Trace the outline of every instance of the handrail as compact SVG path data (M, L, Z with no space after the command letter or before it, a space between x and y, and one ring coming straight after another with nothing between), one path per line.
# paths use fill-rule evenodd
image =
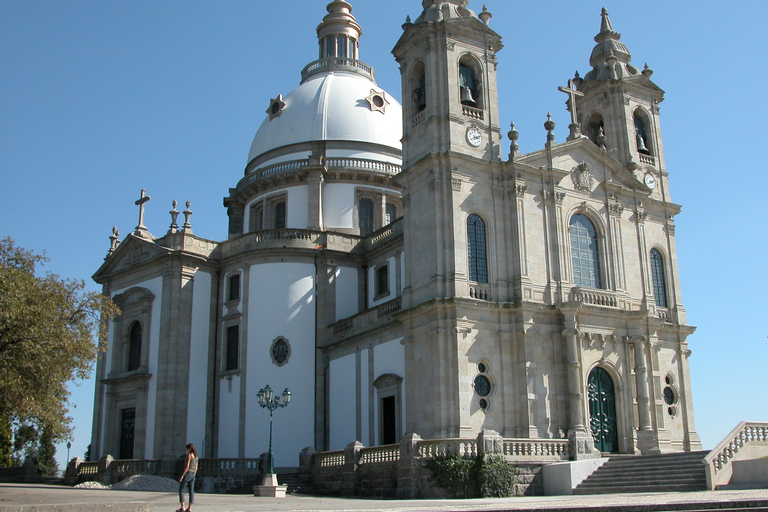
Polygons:
M756 444L763 447L768 451L768 422L747 422L743 421L734 428L729 435L704 457L703 462L705 464L708 489L713 490L719 485L727 484L732 474L732 462L739 459L738 454L750 445Z

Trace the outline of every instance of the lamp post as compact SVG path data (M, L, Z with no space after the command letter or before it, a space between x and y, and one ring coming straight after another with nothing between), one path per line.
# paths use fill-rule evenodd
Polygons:
M268 458L269 462L268 474L274 474L272 444L272 418L274 410L285 407L290 403L291 397L291 392L286 388L281 395L275 395L273 391L269 385L267 385L259 391L257 396L260 407L269 409L270 417L269 444ZM282 397L282 403L279 401Z
M67 462L69 462L70 449L72 444L71 441L68 441L66 445L67 447Z

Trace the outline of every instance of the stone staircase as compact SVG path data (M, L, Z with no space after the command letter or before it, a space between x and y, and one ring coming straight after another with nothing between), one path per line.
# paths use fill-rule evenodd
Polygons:
M596 471L574 489L574 494L580 495L593 494L652 492L676 492L707 490L705 467L702 460L709 452L706 451L653 455L622 455L612 456Z

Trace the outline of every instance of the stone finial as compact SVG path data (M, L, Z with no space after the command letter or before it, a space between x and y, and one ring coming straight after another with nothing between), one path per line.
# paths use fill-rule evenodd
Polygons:
M576 88L578 89L582 86L583 80L580 76L579 72L577 71L576 70L573 78L572 81Z
M519 137L519 132L515 129L515 125L513 121L511 124L511 128L507 135L511 142L510 146L510 150L509 159L512 160L517 156L521 155L517 141Z
M607 139L604 133L603 128L601 125L598 130L598 132L595 139L596 144L603 149L606 149L606 143Z
M491 11L490 13L487 8L485 4L484 4L481 12L478 16L486 26L489 26L489 22L492 17Z
M645 77L650 79L650 78L653 74L653 72L649 67L647 63L645 63L644 68L641 72Z
M116 226L113 226L112 231L112 235L109 237L110 241L110 248L108 252L108 255L112 254L117 248L120 243L119 236L119 232Z
M172 221L170 225L168 233L170 234L178 232L177 218L179 214L177 207L177 201L174 199L172 202L172 209L169 213L171 216Z
M186 209L182 212L185 217L185 221L183 227L185 234L193 234L192 228L190 222L190 218L193 213L190 209L191 201L187 200L186 203Z
M551 113L548 112L547 116L547 120L544 124L544 127L547 131L547 145L554 144L555 142L555 136L553 132L555 128L555 122L551 118Z

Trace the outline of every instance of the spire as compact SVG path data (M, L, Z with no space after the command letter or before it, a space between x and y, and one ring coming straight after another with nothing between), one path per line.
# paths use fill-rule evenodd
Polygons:
M606 8L602 8L601 15L601 25L600 32L593 38L597 44L594 48L590 60L590 65L594 68L605 62L611 53L622 63L629 63L631 60L631 54L624 44L620 42L621 35L614 30L610 21L608 12Z

